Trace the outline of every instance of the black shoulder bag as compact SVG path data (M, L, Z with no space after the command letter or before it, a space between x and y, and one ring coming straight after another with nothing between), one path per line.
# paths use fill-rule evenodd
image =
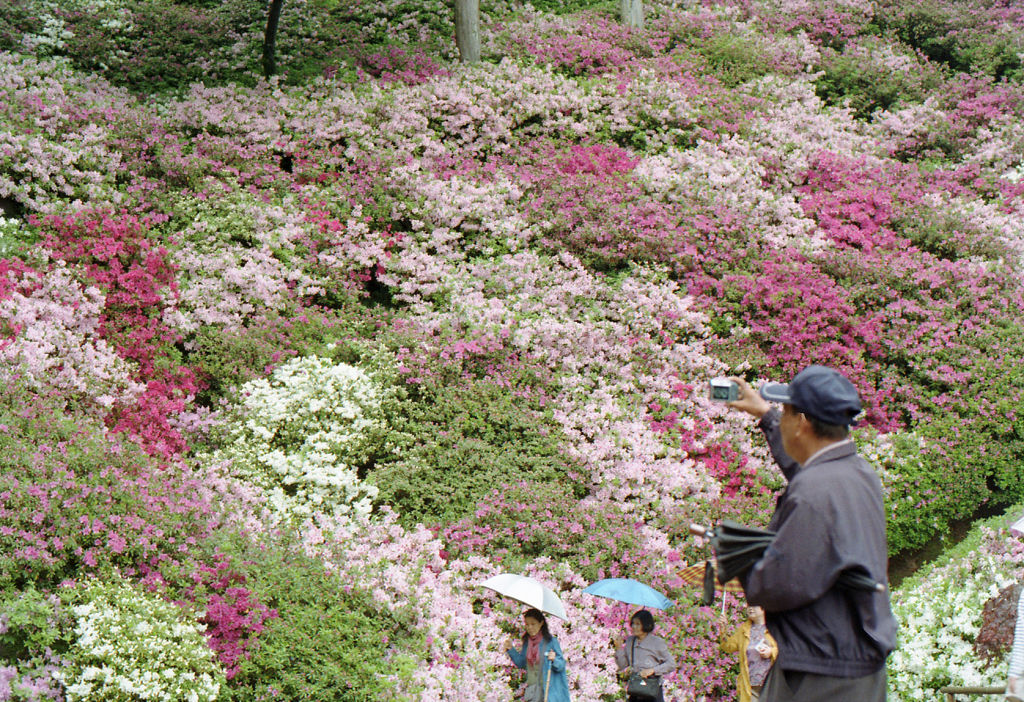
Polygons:
M645 679L640 675L640 671L636 669L635 662L635 650L636 638L633 637L630 659L631 672L627 683L626 690L627 695L631 697L643 700L657 700L660 696L660 676L651 676Z

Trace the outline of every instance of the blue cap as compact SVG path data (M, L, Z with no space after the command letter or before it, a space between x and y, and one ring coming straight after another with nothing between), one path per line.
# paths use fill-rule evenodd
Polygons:
M760 388L760 395L768 401L790 404L800 412L827 424L845 426L854 424L854 417L861 412L861 404L856 389L848 379L834 369L818 365L811 365L799 372L789 384L777 383L767 383Z

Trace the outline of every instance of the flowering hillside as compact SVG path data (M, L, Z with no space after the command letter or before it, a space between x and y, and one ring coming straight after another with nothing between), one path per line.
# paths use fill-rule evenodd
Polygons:
M654 585L679 603L657 621L681 665L667 680L668 700L733 700L734 660L717 652L718 616L676 572L709 552L686 533L689 522L767 523L781 479L752 423L707 400L707 379L723 373L784 380L811 361L839 367L858 387L867 409L856 438L879 467L888 497L890 553L917 548L958 519L1024 498L1024 8L1008 0L649 1L643 30L620 26L606 1L483 2L482 62L458 64L450 9L444 0L285 0L278 42L280 77L257 77L264 12L247 0L8 0L0 21L0 385L0 700L509 700L521 682L501 646L519 627L519 607L474 586L503 570L533 575L560 593L571 621L552 623L566 653L573 699L596 702L620 697L610 643L632 609L581 592L590 581L623 575ZM892 699L916 695L902 657ZM983 582L963 606L980 608Z

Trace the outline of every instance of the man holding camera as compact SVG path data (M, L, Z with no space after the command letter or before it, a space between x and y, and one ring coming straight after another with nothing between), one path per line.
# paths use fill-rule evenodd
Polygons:
M748 603L765 609L768 628L778 644L779 656L762 689L761 702L885 701L886 694L885 660L896 642L896 625L886 592L851 589L836 584L841 571L860 572L883 584L887 582L887 554L884 503L880 480L870 466L858 456L848 430L862 406L852 383L834 369L812 365L799 372L790 384L768 383L757 392L737 377L738 399L728 405L757 417L772 453L788 482L778 499L769 527L777 536L752 568L742 578ZM782 403L782 409L772 408L769 402Z

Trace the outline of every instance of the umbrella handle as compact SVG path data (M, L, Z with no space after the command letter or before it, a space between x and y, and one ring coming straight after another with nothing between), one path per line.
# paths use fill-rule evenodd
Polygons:
M689 526L690 533L696 536L707 536L711 529L694 523L691 523Z
M549 661L549 664L545 683L544 702L548 702L548 699L550 687L550 682L552 670L552 665L553 661Z

